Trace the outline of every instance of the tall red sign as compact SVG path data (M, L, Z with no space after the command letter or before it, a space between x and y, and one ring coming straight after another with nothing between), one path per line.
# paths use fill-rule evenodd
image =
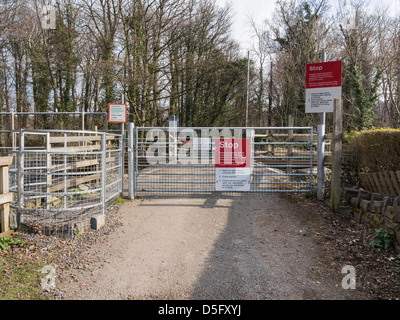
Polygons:
M312 113L333 112L333 103L334 99L341 99L342 73L342 61L333 61L331 62L325 62L321 63L307 64L306 77L306 113Z
M316 63L307 65L306 80L306 89L318 88L341 87L342 85L342 61L334 61L332 62Z

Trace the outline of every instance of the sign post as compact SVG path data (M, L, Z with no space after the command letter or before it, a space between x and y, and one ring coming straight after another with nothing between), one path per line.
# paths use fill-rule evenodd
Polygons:
M306 113L324 113L328 112L332 113L334 108L334 99L341 99L342 73L342 61L334 61L332 62L327 62L311 64L307 64L306 81Z
M318 200L324 200L324 169L325 147L325 119L326 112L333 112L335 99L341 99L342 73L342 62L340 61L326 62L326 53L323 51L321 63L308 64L306 74L306 113L320 113L321 117L320 125L318 127L318 135L317 150L318 154L317 159L317 196Z
M215 185L216 191L250 191L251 162L250 159L250 139L215 139L215 165L216 169L215 174Z

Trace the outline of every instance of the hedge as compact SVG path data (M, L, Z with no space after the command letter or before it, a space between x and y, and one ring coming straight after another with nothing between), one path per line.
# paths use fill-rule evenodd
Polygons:
M347 141L349 148L354 154L354 158L361 173L363 172L368 173L387 171L396 171L400 170L400 129L393 129L383 128L381 129L374 129L357 132L352 132L347 135Z

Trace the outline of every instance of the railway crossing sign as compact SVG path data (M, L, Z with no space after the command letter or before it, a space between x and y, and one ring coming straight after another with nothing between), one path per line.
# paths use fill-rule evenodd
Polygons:
M251 174L250 147L251 139L215 139L215 185L216 191L250 191L250 178Z
M342 89L342 61L333 61L331 62L326 62L310 64L307 64L306 79L306 113L316 113L333 112L334 104L334 99L341 99Z

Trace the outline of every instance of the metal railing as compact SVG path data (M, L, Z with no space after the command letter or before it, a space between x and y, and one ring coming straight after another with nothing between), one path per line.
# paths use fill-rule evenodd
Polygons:
M187 194L196 195L203 194L223 196L237 195L245 193L258 194L273 193L312 193L314 181L313 170L313 159L315 158L313 138L313 127L253 128L234 127L230 128L181 128L167 127L163 128L143 127L136 127L133 133L134 156L133 175L132 173L134 195L140 197L149 196ZM250 139L251 163L249 181L250 186L249 190L242 192L218 191L216 187L216 150L215 141L219 138Z
M100 132L106 132L108 128L108 112L83 112L0 112L0 117L2 121L0 123L0 154L7 154L9 150L16 150L19 144L17 136L17 132L22 129L27 130L31 130L44 129L44 120L48 123L53 123L54 128L60 129L60 117L64 118L65 125L64 129L86 131L89 127L89 123L96 123ZM93 127L91 129L96 131Z
M90 218L96 214L104 214L107 203L122 193L123 175L123 137L119 135L92 131L22 130L17 133L19 137L19 143L18 150L9 152L15 155L17 160L15 167L10 170L12 190L17 194L14 205L20 217L20 224L31 228L40 228L43 233L69 237L78 231L83 232L90 228Z

